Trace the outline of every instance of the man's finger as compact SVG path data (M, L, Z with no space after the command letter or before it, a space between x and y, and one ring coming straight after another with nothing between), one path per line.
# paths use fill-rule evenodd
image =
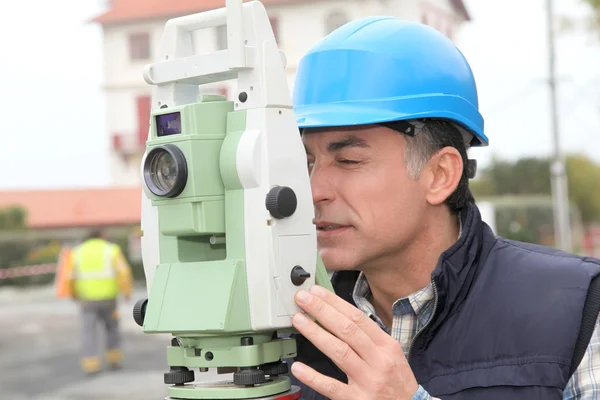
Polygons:
M299 313L292 318L293 326L308 340L324 354L340 367L347 375L357 377L361 374L365 374L369 367L366 360L363 360L353 349L349 344L344 342L322 328L303 314Z
M364 362L362 366L357 366L362 369L352 369L353 366L344 366L348 374L359 380L358 375L364 374L363 368L369 365L373 367L379 363L380 357L380 353L377 345L362 328L363 324L358 321L353 321L324 300L305 291L299 291L297 294L297 301L301 308L316 319L330 334L318 327L319 331L326 333L328 340L323 343L324 348L319 348L335 362L336 358L335 353L345 352L347 349L343 347L345 345L354 351ZM301 295L309 294L309 298L303 301ZM309 341L316 345L314 339L305 335ZM366 319L365 314L356 309L363 319ZM337 337L335 343L331 338ZM333 357L326 351L334 353ZM343 346L340 350L339 346Z
M327 398L333 400L350 399L356 396L356 393L350 393L348 385L319 373L311 367L299 362L294 362L291 367L291 371L294 376L303 383L323 395Z
M375 344L382 347L389 343L391 338L378 324L367 317L365 313L350 304L335 294L320 286L316 285L310 288L310 292L334 308L349 319L358 325L360 329L366 333Z

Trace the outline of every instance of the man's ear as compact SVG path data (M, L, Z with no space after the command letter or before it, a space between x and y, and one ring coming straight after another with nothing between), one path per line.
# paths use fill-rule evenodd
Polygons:
M427 178L425 183L426 197L427 202L433 205L438 205L443 204L446 200L456 189L462 176L463 170L463 164L461 155L457 149L448 146L438 151L428 162L426 166L427 172Z

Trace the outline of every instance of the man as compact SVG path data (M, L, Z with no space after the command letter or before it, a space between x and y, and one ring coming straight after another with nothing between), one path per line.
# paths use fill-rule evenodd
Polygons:
M93 231L85 242L76 247L71 254L71 271L69 281L72 297L79 302L82 313L82 353L81 367L88 375L93 375L99 372L101 368L99 353L101 347L106 347L106 360L110 369L118 369L122 360L121 344L117 298L120 291L128 302L132 291L132 280L130 267L125 258L119 246L108 241L101 231ZM99 342L97 327L98 323L102 325L106 334L106 341L105 346L101 346Z
M294 105L307 153L315 211L320 255L327 269L335 271L332 280L336 295L318 287L297 293L297 304L319 324L299 314L292 319L298 335L298 356L291 369L293 382L302 386L303 399L383 399L406 400L431 399L600 399L600 333L595 329L600 307L599 289L600 261L571 255L553 249L497 238L482 220L467 184L476 167L466 156L469 146L487 146L474 78L465 58L450 40L429 27L388 17L374 17L352 21L332 33L310 50L299 64L294 91Z

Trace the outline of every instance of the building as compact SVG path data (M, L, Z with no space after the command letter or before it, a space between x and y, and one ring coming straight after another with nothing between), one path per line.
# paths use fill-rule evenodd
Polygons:
M154 61L159 49L162 32L167 20L174 17L196 13L225 6L225 0L173 0L169 1L147 0L111 0L106 11L92 20L102 26L104 38L104 87L106 95L108 134L111 138L112 148L110 161L112 184L118 186L141 185L141 161L148 132L151 95L151 87L144 82L141 72L144 66ZM287 69L291 91L298 61L309 48L329 32L351 20L370 15L391 15L428 24L452 38L463 22L470 19L462 0L263 0L271 21L272 28L280 49L286 54L288 62ZM224 27L197 32L194 37L200 51L210 52L226 47L226 32ZM221 86L213 85L201 89L207 92L219 92L231 98L234 82L224 82Z

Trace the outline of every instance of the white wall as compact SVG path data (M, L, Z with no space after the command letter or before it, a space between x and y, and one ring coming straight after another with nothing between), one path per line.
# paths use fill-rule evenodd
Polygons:
M129 24L106 26L104 32L104 50L105 82L108 87L137 85L140 86L147 86L142 77L142 69L149 61L140 61L132 62L129 57L129 48L128 35L131 33L142 32L146 32L150 33L151 48L151 57L153 59L158 54L161 36L166 20L156 20L149 22L141 22Z
M485 201L476 202L480 212L482 220L487 223L495 234L497 234L496 219L496 210L493 204L489 202Z
M436 24L437 16L453 15L455 25L461 22L453 9L449 0L332 0L327 2L298 2L267 6L269 16L278 18L279 46L286 54L288 62L289 88L293 90L294 77L299 60L306 51L328 33L326 29L326 19L332 12L343 12L351 20L372 15L391 15L409 20L420 21L424 12L428 13L428 22ZM162 32L166 19L111 26L106 26L104 32L104 52L105 84L107 107L107 126L109 135L120 134L137 136L137 126L136 97L145 94L151 94L151 87L144 82L141 71L145 65L157 60ZM111 158L112 184L119 185L139 184L139 158L126 159L114 153ZM136 32L149 32L151 40L151 60L132 62L129 57L129 49L128 34ZM204 52L213 51L216 47L216 29L197 32L194 36L195 45ZM235 81L231 81L226 84L230 89L230 100L235 93ZM211 90L212 84L205 89Z
M141 179L140 180L141 163L141 159L139 155L128 157L124 157L114 152L109 157L111 163L110 170L113 186L135 186L140 185Z

